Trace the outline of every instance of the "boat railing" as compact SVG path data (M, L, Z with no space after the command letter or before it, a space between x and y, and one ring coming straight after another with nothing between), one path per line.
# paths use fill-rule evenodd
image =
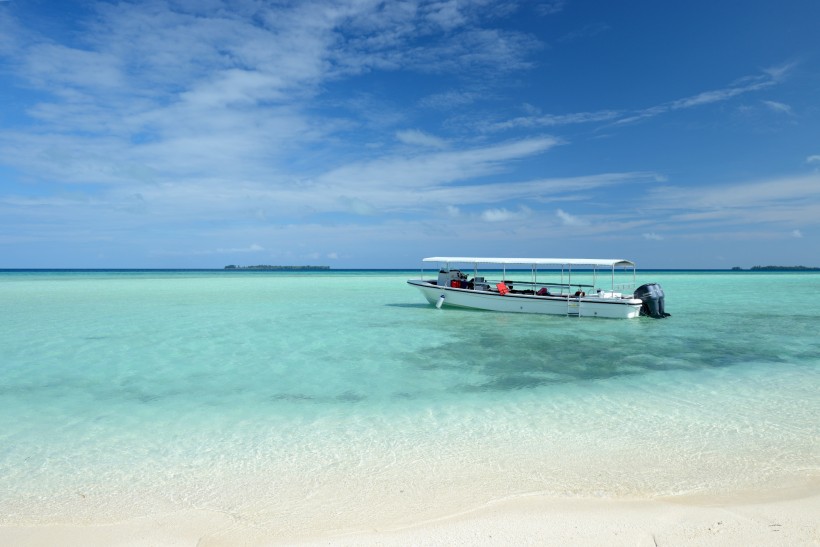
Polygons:
M559 289L563 291L565 289L573 293L573 289L577 291L586 291L594 288L595 285L579 283L565 283L543 282L536 282L512 279L506 279L502 280L485 280L485 283L490 285L491 287L495 287L497 283L504 283L511 286L516 289L521 286L527 287L534 292L538 288L545 287L549 289Z

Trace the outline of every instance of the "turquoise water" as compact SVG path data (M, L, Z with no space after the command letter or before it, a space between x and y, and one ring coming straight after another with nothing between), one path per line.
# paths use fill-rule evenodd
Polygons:
M405 280L419 273L374 271L297 274L249 272L104 272L0 273L0 523L107 522L144 515L191 510L218 510L246 523L275 526L284 534L310 528L336 530L432 518L505 497L537 492L550 495L643 498L674 495L789 491L816 484L820 475L820 274L800 273L640 272L638 282L660 281L666 291L669 320L611 320L528 316L433 308Z

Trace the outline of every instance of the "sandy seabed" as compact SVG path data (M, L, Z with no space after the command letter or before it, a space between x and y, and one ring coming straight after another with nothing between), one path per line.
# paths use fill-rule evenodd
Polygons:
M820 494L815 493L791 499L761 499L758 495L728 502L713 498L683 497L655 500L560 499L531 495L497 501L470 511L396 529L383 528L374 522L372 529L339 531L333 534L313 535L308 531L293 537L274 523L247 523L225 514L205 511L194 511L146 517L110 524L86 525L0 526L0 545L42 546L67 545L100 546L192 546L202 547L286 545L314 546L563 545L576 546L805 546L820 545Z

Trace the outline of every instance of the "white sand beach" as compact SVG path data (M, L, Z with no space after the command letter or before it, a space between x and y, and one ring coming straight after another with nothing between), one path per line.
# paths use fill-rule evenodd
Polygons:
M639 546L803 546L820 545L820 494L790 499L735 501L730 503L692 497L656 500L555 499L533 495L498 501L470 511L397 529L375 525L371 529L312 536L308 530L292 535L282 529L282 522L248 523L225 514L201 511L147 517L111 524L0 527L0 544L35 546L72 545L97 546L194 546L198 547L288 545L313 546L504 545Z

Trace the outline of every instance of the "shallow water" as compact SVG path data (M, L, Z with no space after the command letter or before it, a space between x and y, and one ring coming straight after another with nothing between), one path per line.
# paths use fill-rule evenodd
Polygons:
M714 494L795 489L818 479L820 467L820 275L805 273L640 272L638 282L659 281L666 291L669 320L615 320L517 315L433 308L405 280L418 272L333 272L302 274L250 272L0 273L0 521L4 523L103 522L142 515L192 509L218 510L250 524L276 523L283 534L316 526L333 529L434 518L503 497L535 492L559 496L650 497L692 493Z

